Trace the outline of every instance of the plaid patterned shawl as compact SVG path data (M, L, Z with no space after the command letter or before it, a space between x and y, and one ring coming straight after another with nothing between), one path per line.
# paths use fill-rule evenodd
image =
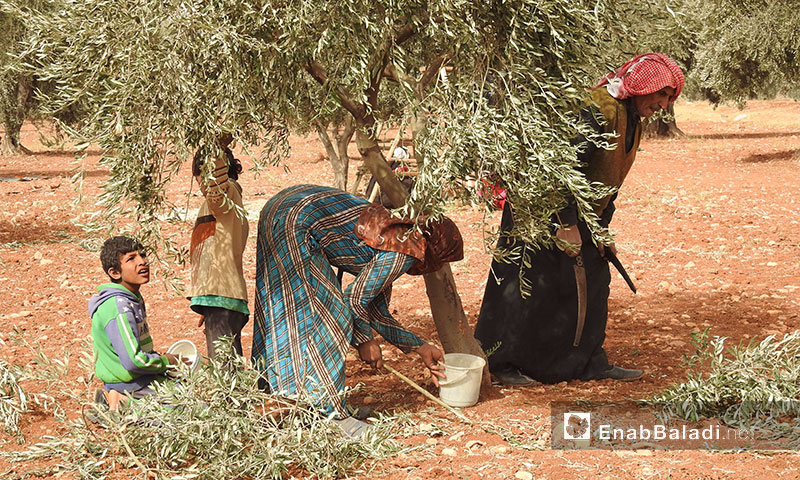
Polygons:
M301 388L310 393L320 406L344 416L345 358L348 343L356 346L373 338L373 330L406 353L425 343L401 326L388 311L392 283L418 261L402 253L377 250L363 243L354 233L356 221L369 202L337 189L308 185L300 185L285 189L269 200L262 210L258 225L256 286L252 358L255 365L259 361L273 393L291 396ZM355 281L343 291L333 271L334 265L356 276Z

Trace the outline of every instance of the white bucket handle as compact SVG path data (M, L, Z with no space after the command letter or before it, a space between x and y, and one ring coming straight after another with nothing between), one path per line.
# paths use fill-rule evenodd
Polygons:
M466 377L470 370L462 370L459 374L455 375L451 378L439 379L439 385L448 385L462 380Z

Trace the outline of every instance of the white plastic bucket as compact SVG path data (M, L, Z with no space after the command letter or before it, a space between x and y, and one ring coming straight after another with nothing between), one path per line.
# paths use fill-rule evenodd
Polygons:
M439 397L445 403L454 407L467 407L476 404L479 396L483 369L486 363L483 358L469 354L461 353L449 353L444 355L445 379L439 379L440 390Z
M179 357L183 357L190 361L189 367L193 371L199 366L198 355L198 351L195 345L192 341L184 339L176 342L167 350L167 353L173 354Z

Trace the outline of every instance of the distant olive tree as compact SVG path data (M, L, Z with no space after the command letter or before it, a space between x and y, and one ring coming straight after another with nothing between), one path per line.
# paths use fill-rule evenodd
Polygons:
M697 22L701 25L691 75L703 95L712 102L733 101L741 103L749 99L761 97L772 97L778 94L796 94L800 89L800 19L797 2L792 0L714 0L696 3Z
M287 127L353 123L359 156L395 206L410 217L441 215L447 198L457 197L489 205L493 201L481 195L485 181L505 187L517 221L512 234L540 246L552 243L550 217L572 196L592 229L604 235L589 204L605 194L576 170L578 146L569 144L575 134L592 132L575 114L587 102L587 87L595 81L598 66L612 63L608 45L619 37L634 38L637 32L624 24L626 0L512 0L508 2L347 0L311 0L296 2L221 0L143 0L123 3L110 0L58 0L57 15L24 5L20 0L0 0L0 4L20 10L29 30L22 49L28 59L18 68L58 82L58 90L40 93L42 109L51 113L77 103L87 106L80 123L63 126L76 140L99 143L111 175L101 199L111 214L136 218L148 238L162 238L158 219L171 210L165 188L189 153L201 144L213 146L221 135L231 133L246 146L263 146L260 162L277 162L287 154ZM476 351L448 265L425 278L433 314L445 350ZM415 188L408 192L391 172L377 140L378 120L395 121L401 116L409 117L419 171ZM511 253L524 262L523 251Z
M12 12L0 7L0 118L4 131L1 151L5 153L12 153L26 150L20 141L20 134L23 123L32 103L33 80L30 74L14 71L6 67L14 61L12 56L16 47L22 39L25 32L22 20Z
M55 125L51 135L41 137L46 144L62 142L65 136L59 125L72 124L85 115L81 102L72 102L59 109L39 109L39 99L44 93L51 93L63 84L44 71L39 72L30 68L21 68L22 65L34 63L37 53L27 48L30 44L29 40L42 34L26 18L27 13L32 11L57 14L54 10L58 8L61 3L47 0L23 0L16 4L0 1L0 119L4 132L1 151L5 153L33 153L21 143L21 129L26 120L39 124Z

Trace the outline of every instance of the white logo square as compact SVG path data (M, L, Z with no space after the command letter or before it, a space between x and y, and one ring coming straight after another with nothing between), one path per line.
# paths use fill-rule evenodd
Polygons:
M588 412L569 412L564 413L563 428L563 438L567 440L589 440L591 437L591 414Z

